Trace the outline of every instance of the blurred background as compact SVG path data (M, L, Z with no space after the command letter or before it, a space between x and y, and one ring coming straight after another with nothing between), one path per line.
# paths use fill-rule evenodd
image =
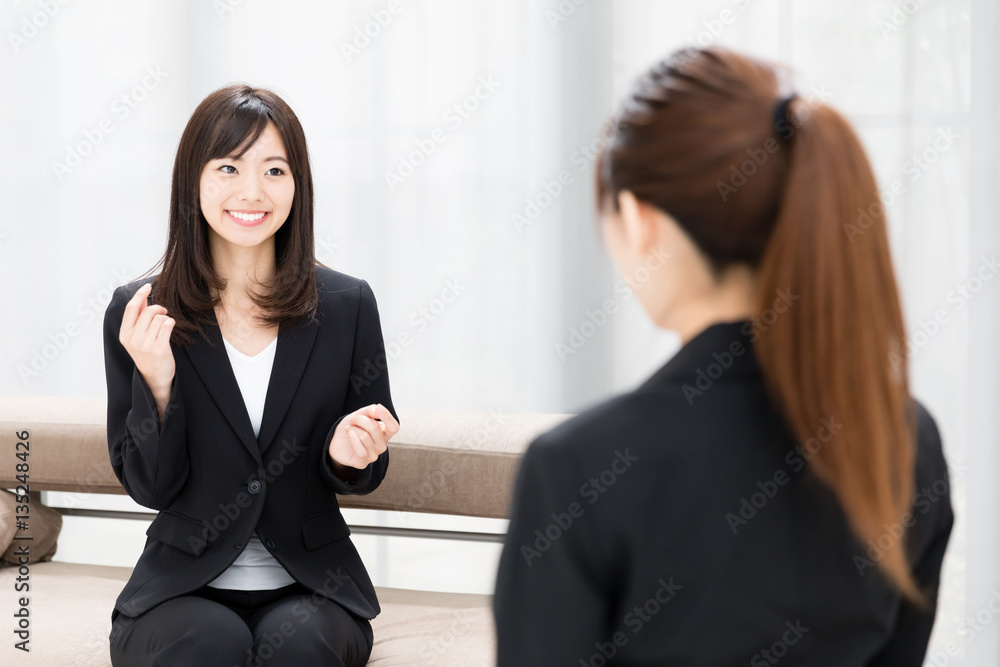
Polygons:
M592 198L593 163L602 126L634 79L657 60L682 46L720 44L795 67L799 95L836 106L855 124L875 169L889 216L894 257L910 335L913 390L937 419L952 468L957 522L947 556L939 617L930 652L955 640L962 650L952 664L1000 664L1000 623L988 624L970 640L957 632L1000 588L1000 493L997 489L998 307L998 197L1000 22L994 0L587 0L268 2L262 0L104 1L14 0L0 5L6 45L0 51L0 180L5 211L0 218L1 394L106 396L101 324L112 290L152 268L165 249L171 168L181 132L196 105L212 90L235 81L273 89L292 106L305 128L316 186L316 256L329 267L368 280L378 299L395 405L401 409L571 413L636 385L677 351L677 338L651 326L630 294L614 289L618 278L601 244ZM490 593L500 545L354 535L376 585ZM66 517L55 560L132 566L145 543L145 522ZM350 523L503 531L506 521L344 510ZM46 504L143 510L127 497L45 493ZM87 539L98 529L118 546ZM609 298L618 308L600 317Z

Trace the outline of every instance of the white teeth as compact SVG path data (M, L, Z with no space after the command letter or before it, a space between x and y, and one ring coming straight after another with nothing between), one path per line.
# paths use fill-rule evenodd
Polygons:
M238 219L245 221L251 222L259 220L264 217L265 213L247 214L231 211L229 211L230 215Z

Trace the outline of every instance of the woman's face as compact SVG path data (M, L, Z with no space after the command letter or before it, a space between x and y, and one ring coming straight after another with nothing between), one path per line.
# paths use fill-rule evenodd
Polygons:
M292 206L295 188L283 142L274 124L269 122L264 131L253 146L239 159L228 157L210 160L203 168L200 181L200 203L202 212L213 233L230 244L246 247L256 246L270 239L286 220Z

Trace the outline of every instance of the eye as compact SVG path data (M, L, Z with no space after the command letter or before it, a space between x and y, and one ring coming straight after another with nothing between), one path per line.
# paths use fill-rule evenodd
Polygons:
M223 165L219 167L219 170L231 169L234 170L230 172L228 171L223 171L223 173L230 174L236 173L235 167L232 167L232 165Z
M276 176L284 175L285 174L284 170L283 170L279 168L275 167L270 169L269 169L267 173ZM273 174L270 172L279 172Z

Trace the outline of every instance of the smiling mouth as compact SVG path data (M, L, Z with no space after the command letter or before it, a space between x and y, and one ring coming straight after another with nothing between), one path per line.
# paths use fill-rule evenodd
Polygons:
M238 222L242 224L252 224L257 223L264 219L268 214L268 212L261 211L249 212L226 210L227 215L228 214Z

